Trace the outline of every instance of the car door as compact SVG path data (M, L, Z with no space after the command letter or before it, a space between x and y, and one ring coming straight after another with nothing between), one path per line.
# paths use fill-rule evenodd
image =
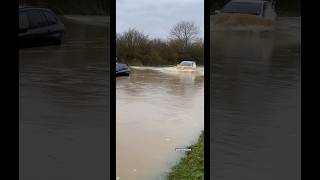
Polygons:
M36 42L44 40L47 35L48 27L47 21L46 20L42 13L41 14L40 10L28 10L27 13L29 23L29 27L28 31L29 39L31 39L31 41Z

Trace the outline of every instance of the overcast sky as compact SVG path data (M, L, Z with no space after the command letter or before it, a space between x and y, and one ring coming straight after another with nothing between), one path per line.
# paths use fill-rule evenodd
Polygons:
M204 20L204 4L203 0L117 0L116 9L116 23L117 33L121 33L128 30L130 28L134 28L138 30L143 32L150 37L155 38L162 38L164 39L168 37L170 29L177 23L180 21L190 21L195 23L200 28L200 32L199 36L203 38Z

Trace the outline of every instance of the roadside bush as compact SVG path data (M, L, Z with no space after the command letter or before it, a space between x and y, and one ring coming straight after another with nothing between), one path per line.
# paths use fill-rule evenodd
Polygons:
M156 39L151 39L146 35L141 32L134 29L130 29L123 33L117 35L117 53L118 61L124 63L131 65L157 66L175 65L181 61L185 59L196 61L197 64L202 65L203 63L203 41L200 39L191 43L186 48L184 43L178 40L174 39L165 40L154 38Z

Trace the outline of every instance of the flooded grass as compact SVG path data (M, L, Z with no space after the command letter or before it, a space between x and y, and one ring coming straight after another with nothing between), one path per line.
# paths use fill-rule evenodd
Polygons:
M184 156L176 166L172 168L172 171L168 174L167 179L170 180L179 180L177 179L192 180L203 179L204 177L204 135L202 131L197 143L192 145L191 147L191 151L187 153L185 157Z

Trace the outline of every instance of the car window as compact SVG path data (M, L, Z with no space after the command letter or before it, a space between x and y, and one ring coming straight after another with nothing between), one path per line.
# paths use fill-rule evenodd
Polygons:
M23 12L19 13L19 28L29 28L29 24L26 12Z
M183 66L192 66L192 62L188 62L184 61L183 63L182 61L180 65Z
M116 69L118 71L124 70L128 68L127 65L123 64L121 64L117 63L116 66L117 64Z
M29 25L30 29L42 27L47 26L47 22L45 18L40 12L41 11L35 10L30 10L29 12L28 10L28 15Z
M43 11L43 13L46 18L49 25L57 24L57 20L55 16L51 13L47 11Z

